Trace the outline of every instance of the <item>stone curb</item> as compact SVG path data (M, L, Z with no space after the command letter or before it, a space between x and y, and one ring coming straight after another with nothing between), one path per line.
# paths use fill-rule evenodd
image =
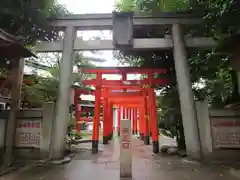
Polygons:
M181 161L182 163L186 164L190 164L201 165L201 163L197 161L190 159L186 158L182 158Z
M58 160L40 160L38 164L48 164L57 165L61 165L66 164L71 162L74 155L73 154L69 154L71 155L66 156L62 159Z
M229 169L229 174L240 179L240 170L232 168Z
M18 167L11 167L7 168L4 170L0 172L0 176L3 176L10 173L18 170L24 167L20 166L16 166Z
M65 156L63 159L59 160L55 160L48 162L51 164L55 165L59 165L66 164L71 162L72 158L68 156Z
M0 175L1 176L3 176L9 174L13 172L24 170L29 169L35 166L37 164L35 163L32 163L28 164L18 164L12 167L9 167L3 170L1 170Z
M9 167L5 169L0 172L0 176L3 176L19 170L22 170L31 168L39 164L46 164L61 165L66 164L71 162L73 157L74 157L74 154L70 154L70 155L64 157L63 159L59 160L52 160L54 161L48 160L41 160L35 163L27 164L19 164L15 166L11 167Z
M76 140L78 141L75 140L71 142L72 144L77 145L75 144L87 143L91 143L93 141L91 140Z

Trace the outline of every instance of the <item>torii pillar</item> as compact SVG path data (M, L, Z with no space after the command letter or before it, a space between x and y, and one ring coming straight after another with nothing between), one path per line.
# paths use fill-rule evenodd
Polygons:
M181 111L183 122L185 138L187 151L187 155L192 158L197 159L201 159L201 146L197 118L195 104L193 97L192 87L189 70L188 68L187 55L185 47L185 43L184 36L182 32L180 24L174 24L172 27L173 44L174 46L173 50L174 54L175 68L177 78L178 90L180 98L181 110Z
M68 26L65 30L65 34L63 42L63 52L61 61L60 66L61 64L60 75L60 81L57 104L56 107L56 118L54 124L54 129L52 134L53 138L53 140L51 146L51 158L54 159L59 159L63 157L65 148L65 136L66 134L70 116L69 115L69 109L71 92L72 80L72 73L73 63L72 65L73 57L74 42L76 35L76 30L74 27Z

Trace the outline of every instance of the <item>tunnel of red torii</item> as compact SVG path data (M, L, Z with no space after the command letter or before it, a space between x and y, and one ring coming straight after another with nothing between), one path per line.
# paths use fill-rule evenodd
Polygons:
M103 118L103 144L107 144L112 138L114 129L113 126L113 107L117 108L118 112L118 116L117 125L118 135L120 135L120 119L130 119L132 122L132 134L139 134L145 145L150 145L150 136L152 140L153 150L154 154L159 152L159 145L158 138L159 140L158 126L156 112L156 99L154 89L155 86L163 86L168 84L169 82L167 78L154 78L154 74L166 74L168 70L164 69L137 68L127 67L115 67L107 68L97 67L95 68L80 68L81 72L88 74L95 74L96 79L84 80L80 83L87 85L95 86L95 91L91 91L75 88L74 102L75 106L75 117L77 121L88 120L80 117L81 111L79 107L79 96L83 94L85 95L90 94L95 96L94 117L93 123L92 146L92 153L97 153L98 151L99 134L100 114L100 109L102 106ZM110 80L102 79L102 74L117 74L122 76L121 80ZM127 80L127 74L135 74L148 75L140 80Z

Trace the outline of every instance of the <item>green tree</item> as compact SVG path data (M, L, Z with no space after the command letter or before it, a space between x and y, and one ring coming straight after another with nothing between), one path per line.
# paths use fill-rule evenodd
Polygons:
M185 0L173 0L169 1L157 0L148 1L144 0L120 0L117 6L118 10L123 11L135 11L155 13L158 12L174 12L185 11L204 12L202 16L205 20L205 24L194 29L188 29L187 32L193 35L203 35L212 36L217 40L218 44L217 48L210 51L206 51L192 52L188 50L189 62L188 60L193 85L193 89L195 93L195 99L202 100L205 96L213 106L219 105L223 106L234 101L238 101L239 97L237 91L236 80L236 76L230 65L233 53L237 52L239 46L235 46L239 39L239 23L234 17L238 17L240 10L239 1L233 0L221 1L223 0L214 0L209 2L205 0L194 1L190 4ZM169 86L175 88L176 83L173 60L172 53L171 51L151 51L146 52L133 52L125 56L126 52L122 52L116 56L123 61L132 64L140 66L159 66L168 68L170 72L170 77L173 83ZM168 29L160 35L159 32L152 31L149 33L147 29L142 29L140 33L134 33L138 37L153 37L151 38L163 36L171 30ZM198 86L199 83L205 85L201 87ZM165 88L163 91L170 90Z
M1 0L0 7L0 28L9 33L16 36L22 43L26 47L32 46L38 41L46 40L50 41L58 38L58 34L56 30L48 26L47 18L50 18L61 15L61 16L69 14L65 7L52 0ZM0 73L1 77L8 79L8 74L11 70L11 60L5 61L1 59L0 68ZM10 64L7 63L10 62Z
M188 6L189 3L188 0L119 0L117 4L117 9L120 11L130 11L149 12L153 13L164 12L168 12L185 11Z
M185 29L186 33L195 36L212 36L217 40L218 46L210 51L190 51L188 48L188 62L190 70L192 84L192 88L194 92L194 98L197 100L207 99L213 107L222 107L229 103L231 103L240 100L237 90L237 83L235 71L231 68L231 62L234 54L239 51L239 21L234 17L238 17L240 12L240 2L236 0L214 0L210 1L204 0L193 1L189 2L185 0L173 0L169 1L161 0L120 0L117 6L118 11L129 11L154 13L163 12L193 12L202 14L205 23L195 28ZM169 71L168 77L170 78L172 83L168 86L161 89L161 97L158 99L158 103L161 108L161 112L159 114L161 119L171 123L169 119L169 114L173 114L175 108L175 113L178 114L180 106L176 83L176 77L174 69L173 55L173 51L127 52L123 51L115 54L121 61L130 63L130 64L139 66L156 67L166 67ZM167 29L163 32L155 31L142 28L141 30L134 32L134 35L139 38L144 38L148 37L153 38L164 37L165 34L169 34L171 30ZM171 127L166 128L174 133L174 131L171 124ZM181 131L176 134L181 134Z
M41 103L49 101L51 101L55 102L57 98L59 84L60 72L60 65L61 55L58 53L51 54L44 54L41 58L45 61L49 63L50 68L44 73L45 77L39 76L42 75L35 72L35 76L33 78L35 79L36 83L32 85L25 86L24 85L23 90L25 97L26 100L33 103ZM84 87L80 82L84 79L88 78L89 76L76 70L77 66L81 65L88 66L92 67L94 65L89 62L89 59L85 59L82 54L76 52L74 55L73 60L73 69L72 80L72 84L76 84L77 86Z
M57 3L53 0L27 0L29 1L23 0L1 0L0 7L0 28L11 34L17 36L26 45L32 45L38 40L51 40L58 37L56 31L48 26L46 19L60 15L64 15L69 14L65 7Z

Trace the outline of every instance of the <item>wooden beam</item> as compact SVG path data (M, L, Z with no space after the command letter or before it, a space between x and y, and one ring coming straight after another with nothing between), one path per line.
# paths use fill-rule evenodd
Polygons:
M167 69L161 68L150 68L132 67L93 67L95 68L83 67L79 66L80 71L86 73L95 74L99 72L103 74L120 74L124 73L131 74L138 74L155 73L167 73Z
M129 80L125 81L119 80L105 80L103 79L101 83L102 86L144 86L149 85L149 83L147 79L141 80ZM169 80L166 78L163 78L159 79L153 79L151 83L151 85L164 85L169 84ZM97 80L95 79L91 80L81 80L82 84L87 85L95 85L97 84Z

